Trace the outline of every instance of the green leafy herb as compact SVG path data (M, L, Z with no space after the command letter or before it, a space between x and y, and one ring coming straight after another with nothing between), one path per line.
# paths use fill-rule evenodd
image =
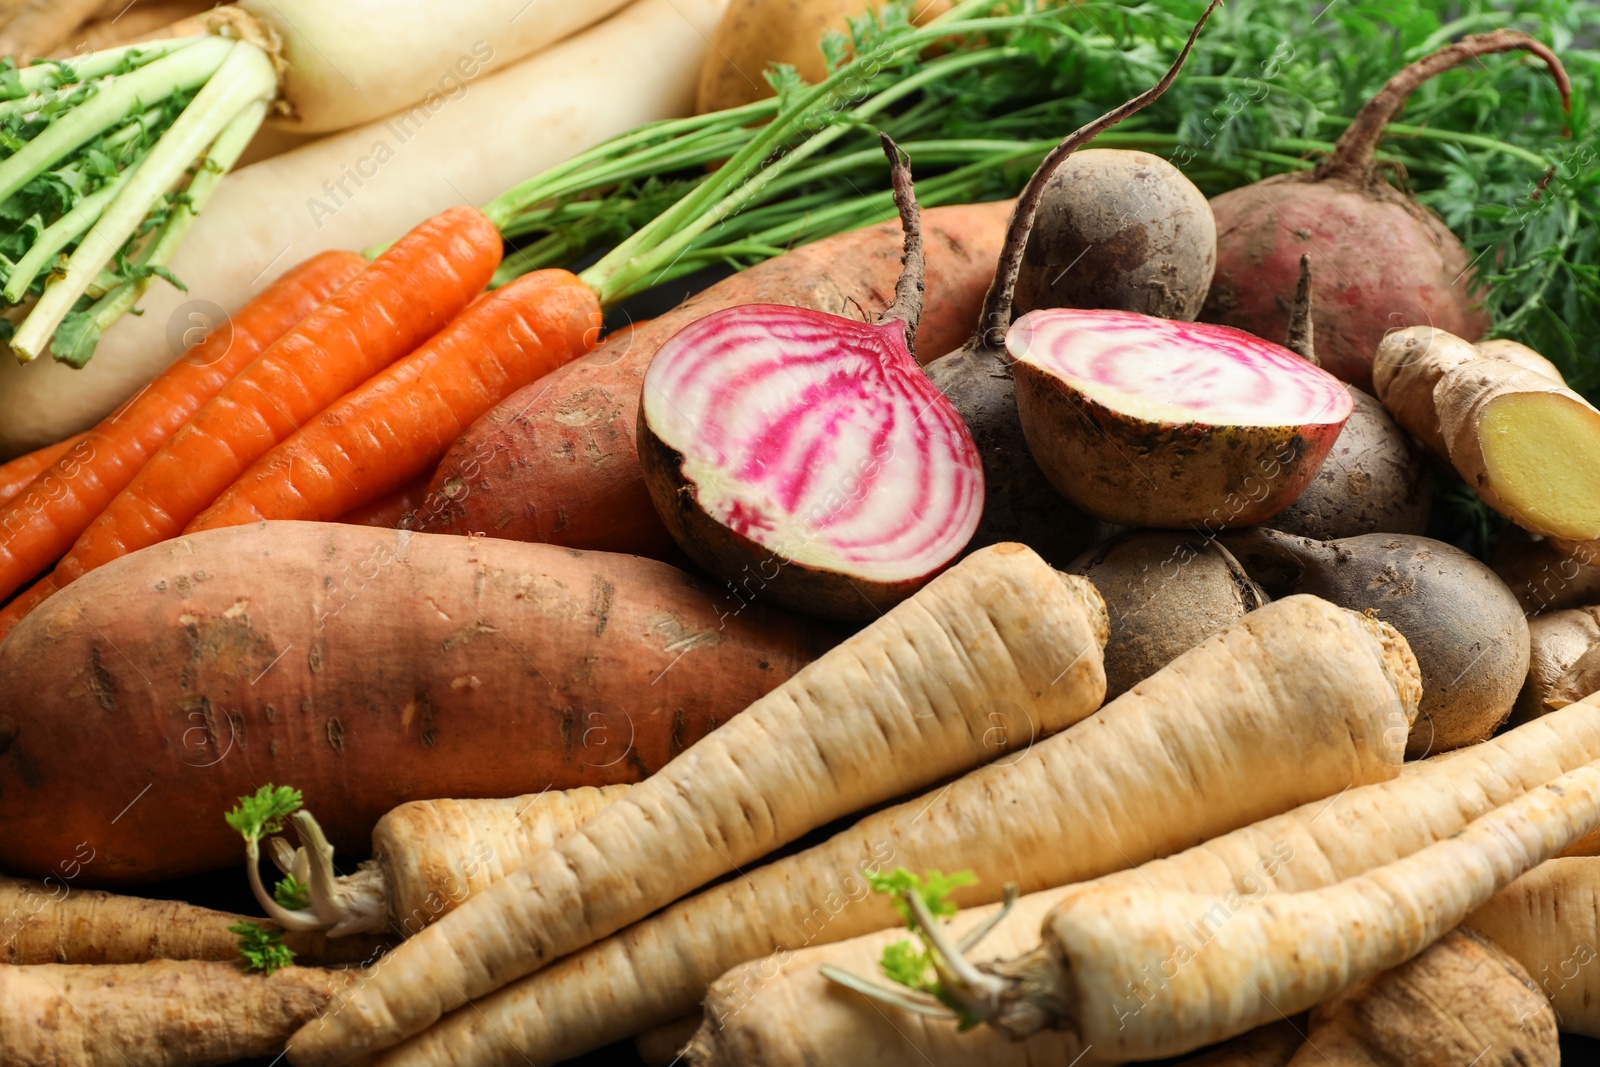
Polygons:
M946 875L935 869L920 876L902 867L898 867L892 871L868 873L865 878L873 892L892 895L894 906L909 928L917 933L921 947L906 939L887 945L880 959L880 970L893 982L937 998L957 1015L959 1029L964 1031L977 1025L977 1020L952 998L937 977L933 961L933 950L904 897L909 893L916 895L936 920L953 917L959 908L949 897L955 889L976 883L977 878L969 871Z
M292 964L295 953L282 942L283 930L249 921L242 921L229 926L228 931L238 936L238 952L248 968L269 975Z
M274 899L283 906L291 910L304 910L310 906L309 886L291 874L276 882L274 889Z
M224 816L228 824L251 843L259 842L262 837L282 832L285 819L303 806L303 798L300 790L287 786L274 786L268 782L251 795L240 797L238 805Z

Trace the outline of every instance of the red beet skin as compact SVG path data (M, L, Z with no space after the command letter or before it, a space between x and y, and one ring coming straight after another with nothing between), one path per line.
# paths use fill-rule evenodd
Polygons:
M1269 339L1286 336L1290 310L1282 295L1293 291L1302 254L1312 255L1314 324L1319 359L1331 374L1366 391L1372 391L1371 362L1378 345L1387 331L1425 322L1472 341L1482 337L1491 322L1488 314L1470 291L1469 255L1439 218L1385 185L1339 179L1308 181L1295 174L1230 191L1211 200L1218 227L1218 269L1200 319L1243 329Z
M1291 310L1283 295L1294 291L1302 254L1309 254L1313 278L1312 318L1321 365L1335 376L1371 393L1371 363L1386 331L1427 324L1475 342L1487 331L1491 320L1476 292L1469 255L1442 220L1394 187L1374 168L1373 155L1385 127L1402 110L1412 91L1429 77L1483 55L1523 50L1542 58L1567 105L1571 86L1558 58L1542 43L1518 31L1501 30L1462 38L1402 69L1365 105L1327 158L1312 171L1274 177L1218 196L1211 202L1218 233L1217 269L1201 320L1239 328L1274 341L1286 335Z

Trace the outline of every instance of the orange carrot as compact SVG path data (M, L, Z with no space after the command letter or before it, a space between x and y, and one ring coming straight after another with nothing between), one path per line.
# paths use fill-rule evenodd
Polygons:
M0 505L7 503L26 487L41 473L55 463L57 459L86 436L86 432L41 448L0 465Z
M418 346L467 305L489 280L501 257L501 235L480 211L460 206L422 223L392 246L355 279L265 351L178 431L85 531L52 573L0 612L0 637L49 594L110 560L175 536L257 459L338 398Z
M365 259L353 252L327 252L309 259L284 274L101 423L83 435L81 444L55 459L49 469L0 511L0 600L55 562L139 472L152 455L248 364L365 268Z
M186 533L271 519L331 520L431 470L469 424L513 392L588 351L598 337L601 314L595 291L566 270L543 270L528 274L474 303L426 343L329 407L318 417L262 457L187 527Z

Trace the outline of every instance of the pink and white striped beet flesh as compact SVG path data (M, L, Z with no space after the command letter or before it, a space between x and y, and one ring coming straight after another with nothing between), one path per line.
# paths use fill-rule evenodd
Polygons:
M948 400L926 377L907 348L902 321L870 324L794 307L755 304L719 311L684 328L659 349L645 376L640 415L640 456L657 507L687 553L737 587L819 613L867 618L910 593L959 556L977 526L985 496L981 464L968 430Z
M1259 522L1292 503L1316 473L1352 410L1351 396L1340 381L1282 346L1226 326L1167 320L1131 312L1051 309L1031 312L1012 325L1006 340L1018 386L1018 410L1031 451L1053 485L1073 502L1106 521L1148 526L1223 528Z

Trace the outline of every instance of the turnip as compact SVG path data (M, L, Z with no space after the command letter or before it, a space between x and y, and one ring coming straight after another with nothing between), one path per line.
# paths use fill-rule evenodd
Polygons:
M684 328L658 350L644 377L637 432L640 462L653 502L674 539L700 564L750 595L838 618L872 618L914 592L961 554L977 525L983 504L983 470L970 435L949 400L923 374L911 350L922 307L924 264L920 224L909 171L892 140L884 134L904 236L904 267L893 304L873 323L779 305L743 305L712 313Z
M1227 549L1214 540L1174 532L1141 530L1131 531L1099 545L1074 562L1069 569L1090 579L1106 601L1111 630L1105 650L1108 700L1120 695L1183 653L1269 600Z
M1208 292L1216 258L1216 229L1212 211L1203 194L1170 162L1147 152L1093 148L1069 157L1047 181L1016 280L1014 307L1019 314L1040 308L1061 307L1118 309L1183 320L1195 320Z
M1051 309L1026 314L1007 332L1006 347L1015 360L1017 410L1030 451L1050 483L1075 505L1105 521L1135 525L1216 529L1262 522L1293 502L1316 474L1354 407L1350 396L1335 378L1282 347L1229 327L1159 319L1130 312Z
M1420 534L1425 531L1431 508L1431 484L1423 455L1375 397L1347 384L1353 403L1351 414L1315 478L1291 505L1266 522L1266 526L1323 541L1377 532ZM1310 256L1302 255L1300 279L1296 289L1286 347L1318 366L1312 308Z
M994 280L984 300L977 330L962 349L937 359L927 367L927 374L950 399L971 433L983 465L986 495L981 521L972 541L973 548L1013 539L1031 545L1053 564L1062 566L1106 533L1095 521L1061 499L1032 458L1017 415L1016 387L1003 337L1014 316L1014 299L1030 238L1052 188L1051 179L1076 150L1099 133L1156 100L1175 80L1214 4L1204 12L1172 66L1152 88L1076 131L1046 155L1019 197L1010 222ZM1130 257L1120 265L1129 274L1105 281L1104 292L1127 292L1144 267ZM1181 193L1151 197L1163 203L1182 201ZM1107 182L1095 183L1099 193L1120 193ZM1064 209L1047 212L1048 218L1073 217Z
M1258 528L1224 535L1222 541L1236 554L1247 572L1271 594L1311 593L1353 610L1372 612L1405 635L1418 660L1424 682L1421 708L1406 749L1411 758L1467 745L1487 738L1509 716L1529 667L1528 625L1514 596L1491 570L1470 555L1445 543L1417 536L1372 534L1325 543Z
M1473 295L1472 259L1440 218L1383 179L1372 158L1386 124L1398 114L1415 88L1430 77L1482 55L1515 50L1529 51L1545 61L1566 105L1571 87L1559 60L1547 46L1523 33L1505 29L1466 37L1413 63L1394 75L1360 112L1328 157L1312 171L1284 174L1222 194L1211 201L1218 231L1217 270L1201 318L1273 338L1283 336L1289 312L1279 297L1291 288L1300 256L1308 251L1318 258L1316 328L1323 341L1321 356L1330 373L1364 390L1372 390L1372 356L1388 329L1425 321L1472 340L1483 336L1490 318Z

